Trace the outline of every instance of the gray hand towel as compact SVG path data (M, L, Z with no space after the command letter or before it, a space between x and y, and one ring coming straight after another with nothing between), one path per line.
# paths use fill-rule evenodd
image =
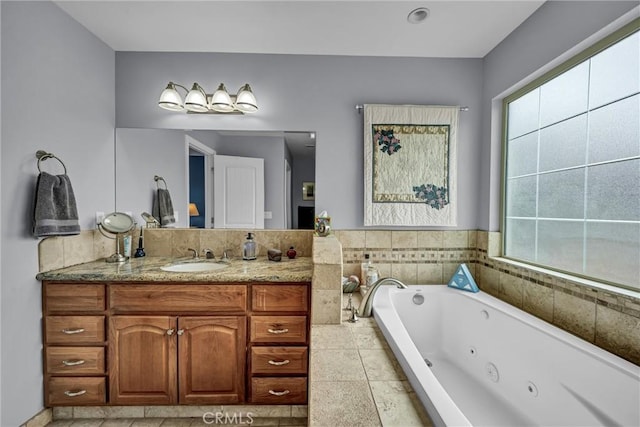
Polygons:
M171 197L169 191L166 189L157 189L155 197L153 201L152 215L156 218L162 227L175 223L174 211L173 209Z
M34 210L34 227L33 232L36 237L63 235L72 235L79 234L81 230L79 225L76 201L70 180L66 174L58 175L52 175L45 172L41 172L38 177Z

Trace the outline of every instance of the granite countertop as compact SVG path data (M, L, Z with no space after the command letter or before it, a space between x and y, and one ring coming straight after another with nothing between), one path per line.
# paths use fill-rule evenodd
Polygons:
M37 280L98 282L99 281L160 282L311 282L313 270L312 257L301 257L293 259L284 258L279 262L270 261L265 257L250 261L232 259L225 268L209 272L167 272L159 268L172 263L193 261L189 258L144 257L142 258L133 258L124 263L106 263L104 259L40 273L36 276Z

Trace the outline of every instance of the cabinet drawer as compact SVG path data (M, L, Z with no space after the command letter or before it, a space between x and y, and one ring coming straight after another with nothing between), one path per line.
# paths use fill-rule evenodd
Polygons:
M308 309L308 285L285 285L278 284L274 285L252 285L252 311L268 312L270 311L283 312L306 312Z
M68 312L75 312L79 311L86 312L99 312L105 310L105 289L104 285L68 284L48 284L44 286L45 292L45 305L46 309L49 313Z
M105 371L105 349L102 347L46 347L46 359L47 373L52 374L65 375L82 374L86 375L91 374L103 374Z
M250 334L252 343L306 343L307 337L307 316L251 316L251 329Z
M308 351L307 347L252 347L251 352L251 370L252 374L307 374L308 366Z
M275 377L273 378L252 378L251 383L252 387L251 392L251 402L262 404L305 404L307 401L307 377L292 378L282 377Z
M182 312L191 313L214 312L218 313L239 312L245 312L247 305L247 290L246 285L150 285L110 285L110 307L117 313L151 312L156 313L178 313Z
M105 316L46 316L46 330L45 335L47 344L102 344L105 340Z
M106 403L106 378L102 377L51 377L48 383L48 399L47 406L64 405L76 405L99 404Z

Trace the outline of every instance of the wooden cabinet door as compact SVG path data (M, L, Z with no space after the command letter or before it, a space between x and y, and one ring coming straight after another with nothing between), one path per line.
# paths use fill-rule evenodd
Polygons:
M242 316L212 316L210 317L180 317L178 322L179 386L180 403L193 404L214 404L219 403L230 404L243 402L245 390L244 383L246 344L246 318Z
M164 316L111 316L109 324L109 368L110 404L176 404L176 369L177 365L176 354L176 318Z

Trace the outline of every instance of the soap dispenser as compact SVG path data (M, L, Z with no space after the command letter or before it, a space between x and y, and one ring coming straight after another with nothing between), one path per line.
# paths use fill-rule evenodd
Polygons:
M256 260L256 243L254 240L252 233L248 233L246 240L243 245L243 260Z

